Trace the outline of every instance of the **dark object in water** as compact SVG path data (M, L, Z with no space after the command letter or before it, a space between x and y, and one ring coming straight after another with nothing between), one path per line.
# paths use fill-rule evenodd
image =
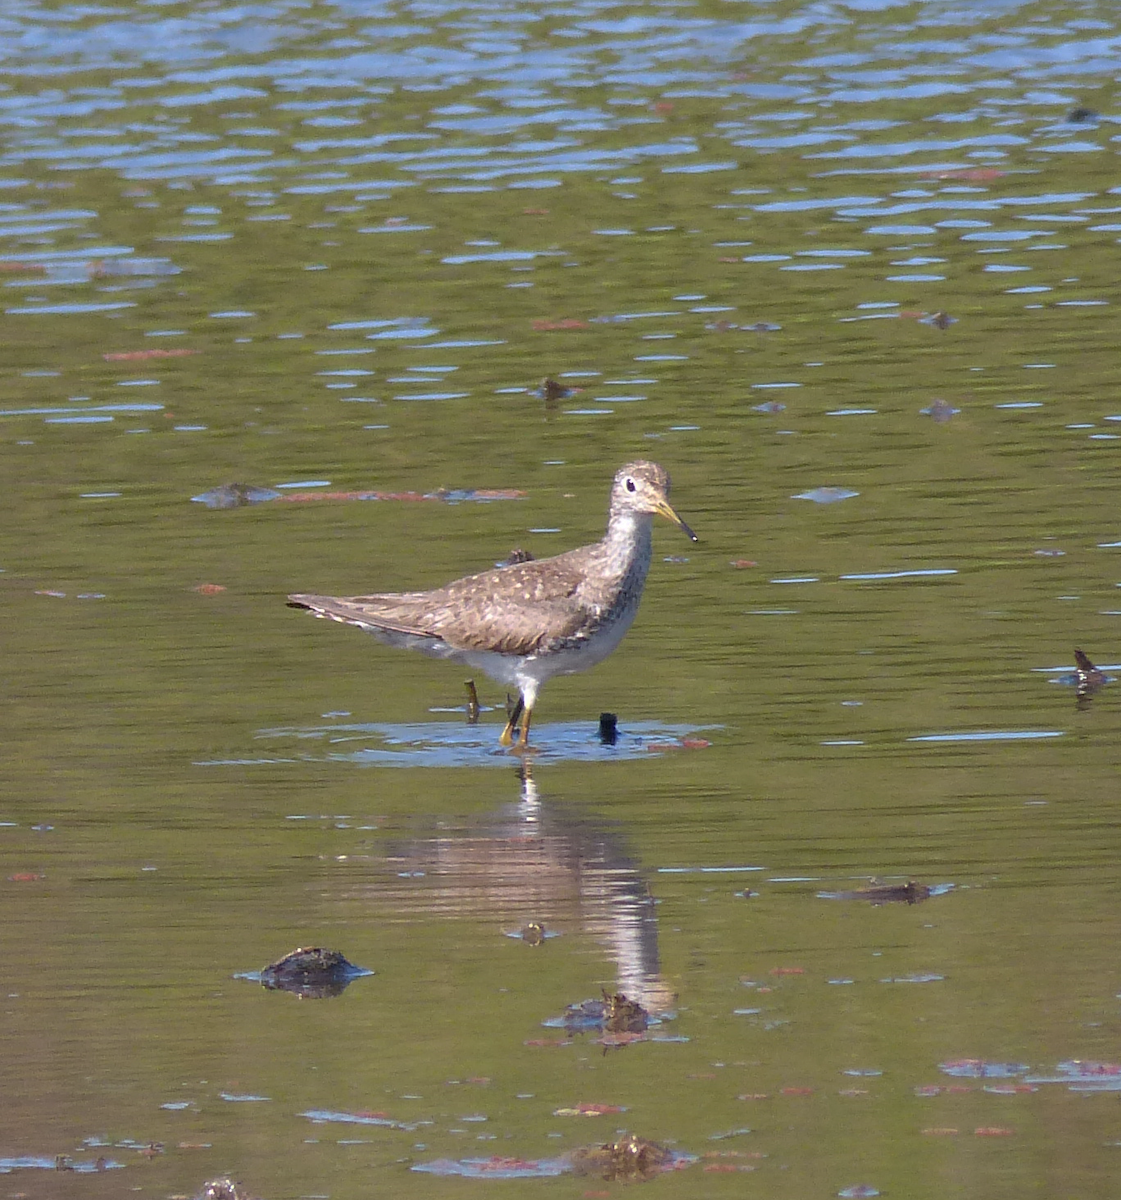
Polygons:
M519 547L515 547L509 553L505 559L495 564L498 567L505 567L533 561L535 561L535 555L531 552Z
M570 397L574 390L546 376L536 390L535 394L547 404L551 404Z
M824 897L835 899L850 899L870 901L874 906L895 902L914 904L924 901L934 894L930 887L912 880L902 884L879 884L874 882L864 888L848 891L821 893Z
M1070 111L1065 118L1067 122L1074 123L1094 123L1100 119L1100 115L1097 111L1087 107L1077 106Z
M645 1180L673 1167L679 1158L672 1150L633 1134L626 1134L617 1141L600 1145L579 1148L569 1155L572 1171L578 1175L597 1175L608 1181Z
M926 317L920 318L920 323L931 325L942 330L948 329L950 325L957 323L958 319L953 317L945 311L938 311Z
M929 406L921 410L922 414L930 416L935 423L946 423L961 411L948 402L942 399L935 399Z
M289 991L303 998L326 998L340 995L353 980L373 972L351 964L341 952L322 948L299 948L260 971L260 981L267 989Z
M601 742L606 745L615 745L618 739L617 718L616 714L608 712L600 713L598 731L598 736Z
M202 503L212 509L227 509L280 499L283 493L275 489L234 482L210 490L192 497L192 501Z
M1081 649L1075 649L1076 673L1075 685L1076 689L1076 696L1080 699L1087 699L1103 687L1109 680L1107 675L1093 664Z
M572 1031L597 1029L612 1033L645 1033L649 1023L649 1013L638 1002L631 1000L623 994L604 991L600 1000L586 1000L579 1004L567 1006L563 1018L565 1028Z
M253 1200L249 1192L245 1190L240 1183L227 1177L221 1177L205 1182L196 1200Z
M543 923L536 921L530 921L523 928L520 935L523 941L532 946L538 946L544 944L546 937L546 930Z
M468 696L466 708L467 724L474 725L478 723L479 716L481 711L475 682L472 678L465 681L465 686Z

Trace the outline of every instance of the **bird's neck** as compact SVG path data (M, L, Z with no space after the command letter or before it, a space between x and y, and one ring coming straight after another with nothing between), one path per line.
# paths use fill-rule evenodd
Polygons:
M621 578L637 573L644 578L650 564L652 551L652 514L626 511L611 515L603 544L605 556L613 574Z

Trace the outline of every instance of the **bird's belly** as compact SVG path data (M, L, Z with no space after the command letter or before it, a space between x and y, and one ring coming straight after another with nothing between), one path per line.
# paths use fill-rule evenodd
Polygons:
M617 648L633 622L638 606L634 606L611 624L600 628L594 635L583 642L568 648L537 656L529 656L520 660L519 674L541 682L556 675L578 673L591 668L604 660Z

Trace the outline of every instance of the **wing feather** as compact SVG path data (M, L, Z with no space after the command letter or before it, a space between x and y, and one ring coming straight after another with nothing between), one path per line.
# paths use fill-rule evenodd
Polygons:
M460 579L444 587L426 592L372 594L345 598L296 593L288 598L291 604L359 627L440 640L455 650L487 651L510 655L528 655L573 638L588 627L590 612L578 595L586 573L585 548L552 558L516 564Z

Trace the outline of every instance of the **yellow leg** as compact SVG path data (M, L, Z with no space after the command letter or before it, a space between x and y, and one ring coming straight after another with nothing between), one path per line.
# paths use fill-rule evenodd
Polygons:
M501 746L506 747L513 745L513 733L523 712L524 706L523 699L520 697L509 713L507 723L499 739Z
M532 717L532 708L525 706L522 718L521 731L517 749L522 750L526 750L528 746L529 731Z

